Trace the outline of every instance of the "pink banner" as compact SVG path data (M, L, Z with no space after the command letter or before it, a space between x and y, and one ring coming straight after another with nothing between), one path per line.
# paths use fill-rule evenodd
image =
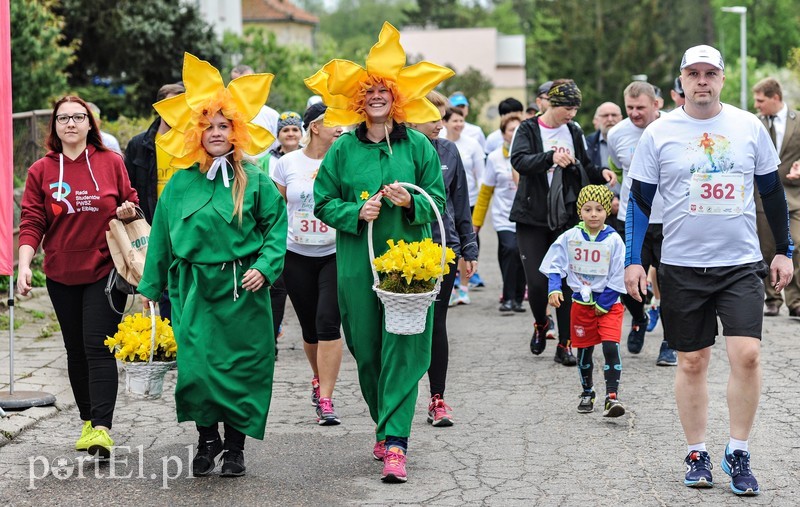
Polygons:
M6 0L0 0L0 275L13 275L13 213L14 209L13 198L13 139L11 57L10 36L10 2Z

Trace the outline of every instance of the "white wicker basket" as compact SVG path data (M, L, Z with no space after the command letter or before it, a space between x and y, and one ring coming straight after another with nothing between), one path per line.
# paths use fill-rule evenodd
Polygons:
M141 362L123 362L123 366L125 370L125 380L126 392L135 397L145 399L157 399L161 397L163 390L164 377L167 371L175 367L176 361L160 362L162 361L153 361L153 356L156 345L155 339L156 335L156 317L153 304L154 303L150 302L150 308L152 328L151 335L151 349L149 359L147 363Z
M368 243L370 262L374 280L373 289L383 304L384 308L384 322L386 331L400 335L411 335L421 333L425 330L428 309L439 293L442 280L442 276L438 277L433 290L425 293L403 294L386 291L379 288L380 279L374 265L375 257L373 243L373 223L371 220L368 224ZM439 211L435 203L428 193L421 188L410 183L401 182L402 186L417 191L431 203L437 219L441 235L442 256L441 261L442 271L443 273L446 261L446 239L444 225Z

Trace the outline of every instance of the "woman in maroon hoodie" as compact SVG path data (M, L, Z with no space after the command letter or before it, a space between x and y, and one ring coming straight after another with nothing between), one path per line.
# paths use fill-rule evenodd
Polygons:
M83 99L66 95L55 104L46 145L50 152L30 166L23 196L20 228L17 290L25 296L31 289L31 261L41 241L45 253L44 270L47 277L47 288L60 325L66 349L69 378L83 424L80 438L74 448L107 458L114 443L109 436L117 394L117 375L116 360L103 343L106 337L114 334L121 317L109 306L104 290L113 263L106 241L105 232L112 217L128 220L135 216L134 206L138 201L136 191L132 188L121 156L107 149L102 143L95 119ZM116 307L124 303L125 295L115 290L111 294Z

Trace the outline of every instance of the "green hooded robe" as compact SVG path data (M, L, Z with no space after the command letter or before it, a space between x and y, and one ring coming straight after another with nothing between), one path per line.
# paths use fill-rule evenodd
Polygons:
M222 170L211 181L195 166L175 173L159 198L153 220L144 272L138 291L155 302L167 286L172 304L173 327L178 348L177 357L178 376L175 397L178 422L194 421L202 427L225 421L239 431L254 438L263 439L271 397L274 366L274 341L269 292L266 285L255 293L241 289L242 276L250 268L256 269L265 276L267 286L277 279L283 268L286 246L287 224L285 203L272 181L252 164L243 163L248 178L242 208L242 222L233 214L232 179L229 188L224 187Z
M412 183L426 190L432 197L441 213L446 199L440 161L436 151L428 139L416 131L396 125L389 139L391 150L386 141L375 143L360 140L355 131L344 134L335 142L322 161L315 183L314 192L316 217L336 229L338 291L343 330L349 350L356 360L361 390L376 426L376 439L383 440L386 436L409 437L415 409L419 381L430 366L433 306L429 308L426 329L421 334L407 336L388 333L383 326L383 309L378 298L372 289L373 281L367 245L367 223L357 217L366 195L373 196L385 185L398 181ZM373 236L375 255L380 257L388 248L387 239L417 241L431 236L430 223L436 220L432 206L424 196L412 192L413 206L409 209L394 206L385 198L378 219L374 221Z

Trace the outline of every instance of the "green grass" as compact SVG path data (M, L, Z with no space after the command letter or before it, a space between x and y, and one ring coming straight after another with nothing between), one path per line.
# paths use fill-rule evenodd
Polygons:
M0 331L4 331L9 330L9 325L10 319L8 315L0 315ZM23 321L21 319L15 318L14 325L14 330L19 329L23 325Z

